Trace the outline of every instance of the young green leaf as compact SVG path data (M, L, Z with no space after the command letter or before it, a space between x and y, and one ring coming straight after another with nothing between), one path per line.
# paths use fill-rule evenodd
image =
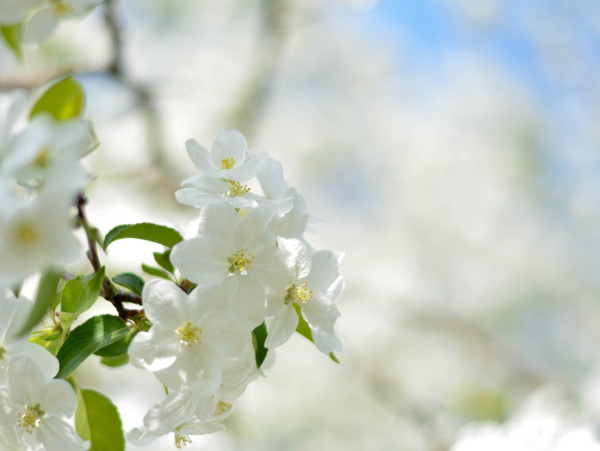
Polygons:
M105 273L105 269L103 266L97 273L93 274L91 278L81 275L68 281L63 289L61 299L61 311L69 313L80 314L89 309L97 299L100 293L104 279Z
M264 361L269 350L264 346L264 344L267 338L267 329L264 321L263 323L254 329L252 333L253 335L253 343L255 351L255 357L257 368L260 368Z
M120 416L117 407L112 403L110 399L100 393L93 390L84 389L78 390L77 399L77 407L75 415L75 429L82 439L90 441L91 445L89 451L125 451L125 440Z
M298 315L299 319L298 326L297 324L296 332L303 336L313 343L314 343L312 332L308 324L302 315L300 306L294 302L294 307ZM330 359L339 364L339 361L333 352L330 352L329 355Z
M144 280L135 274L131 273L122 273L112 278L112 281L117 284L123 286L127 288L135 294L141 297L144 284Z
M114 227L106 236L103 244L104 250L114 241L126 238L131 238L149 241L161 244L167 247L171 247L184 239L180 233L170 227L149 223L139 223L137 224L127 224Z
M171 249L169 249L162 253L158 252L154 252L153 255L155 260L158 265L166 270L173 275L175 269L170 260Z
M171 280L169 274L162 270L158 268L142 263L142 270L148 274L157 277L163 278L169 280Z
M20 60L22 59L21 42L22 32L23 28L23 24L19 24L0 26L0 32L9 48L13 51L16 57Z
M85 103L85 96L83 88L77 80L71 76L67 76L50 87L39 99L33 107L29 117L32 118L42 113L47 113L60 122L76 118L81 118L83 114Z
M60 363L60 368L56 378L64 378L70 374L88 357L102 348L123 339L129 334L131 329L125 324L121 318L111 315L100 315L91 318L81 325L72 330L57 354L57 357Z
M23 326L19 334L22 335L29 332L43 317L52 303L56 294L57 288L61 275L55 271L49 270L43 274L38 286L38 288L34 305L29 317Z

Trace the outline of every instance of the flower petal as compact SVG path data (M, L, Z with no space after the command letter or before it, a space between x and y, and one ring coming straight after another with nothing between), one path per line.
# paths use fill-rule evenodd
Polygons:
M277 312L269 329L267 339L265 342L265 346L269 348L274 348L286 342L293 334L298 324L299 320L298 316L291 302L283 305L281 309Z
M244 136L239 131L223 129L218 134L214 142L211 150L212 152L213 160L220 170L222 160L233 158L237 165L243 163L245 159L245 152L247 148L247 142Z
M38 436L46 451L84 451L86 448L83 442L74 429L66 420L54 417L45 417L40 424L38 434Z
M142 369L153 371L157 371L169 367L176 361L180 346L176 333L172 333L172 339L164 334L157 333L155 325L149 332L141 332L136 335L132 341L129 348L129 354L132 365Z

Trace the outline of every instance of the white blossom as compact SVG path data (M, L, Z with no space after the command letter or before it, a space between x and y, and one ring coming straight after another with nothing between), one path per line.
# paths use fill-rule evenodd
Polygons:
M56 177L46 183L35 198L12 199L10 208L2 213L0 228L0 284L9 285L17 282L27 276L42 269L48 265L64 266L79 258L81 246L74 234L74 221L71 210L75 200L75 187L81 184L78 180L83 180L85 176L78 167L63 167ZM63 169L66 173L61 177Z
M25 355L30 357L39 364L40 368L48 379L52 378L58 371L58 361L45 349L41 346L29 342L26 335L19 336L21 329L29 315L32 309L33 304L30 300L22 296L18 298L11 292L6 289L6 293L0 293L0 333L0 385L5 381L8 363L11 358L16 355Z
M76 396L69 383L61 379L52 379L53 375L48 378L48 369L42 369L34 360L27 356L15 356L9 360L7 383L2 399L3 409L0 419L5 440L15 449L39 450L41 446L47 451L83 451L86 447L66 418L73 416L76 405Z
M50 116L45 114L36 117L27 127L14 137L2 162L1 173L4 177L13 177L22 182L41 181L51 172L61 166L72 165L93 150L98 144L90 123L84 120L75 120L62 123L58 123Z
M184 277L205 287L214 287L212 296L221 299L240 322L249 328L254 328L265 319L265 294L267 288L282 289L286 284L288 268L284 265L284 252L276 246L276 241L268 226L274 212L273 207L266 205L257 207L242 218L234 208L226 202L210 205L201 211L198 237L180 242L174 246L171 256L172 261Z
M207 206L215 202L226 200L237 208L255 207L257 203L249 194L250 188L244 183L257 175L261 170L266 159L266 154L258 154L247 148L247 141L240 132L223 129L218 133L210 153L194 140L190 139L186 143L188 155L196 167L203 174L190 177L182 182L183 188L176 192L176 198L181 203L199 208Z
M129 348L130 361L134 366L154 372L156 376L163 384L175 389L198 380L207 392L215 392L221 380L221 364L228 358L241 355L250 344L250 334L240 329L227 314L219 309L199 291L194 291L189 295L176 285L171 282L163 280L154 280L145 284L142 297L146 316L154 323L149 332L141 332L136 335Z
M335 322L340 315L335 304L343 286L343 280L338 271L338 259L331 251L319 250L310 256L305 246L298 240L291 240L279 239L280 247L290 249L290 254L295 266L294 276L290 278L287 289L277 292L269 292L268 297L268 314L274 316L265 345L269 347L276 347L288 340L295 331L299 321L295 306L297 306L310 327L315 344L319 350L325 353L343 350L342 345L334 330Z

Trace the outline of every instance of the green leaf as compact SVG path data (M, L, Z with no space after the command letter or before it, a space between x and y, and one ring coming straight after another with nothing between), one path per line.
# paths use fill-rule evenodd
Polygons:
M104 365L110 367L118 367L126 365L129 361L129 355L127 354L122 354L117 356L111 357L101 357L100 362Z
M97 299L101 290L105 275L105 269L103 266L98 272L89 277L81 275L68 281L63 289L61 300L61 311L69 313L80 314L89 309Z
M83 88L77 80L71 76L67 76L50 87L40 98L33 107L30 116L32 118L42 113L47 113L60 122L76 118L81 118L83 114L85 102L85 96Z
M293 305L299 318L299 321L296 330L296 332L303 336L313 343L314 343L312 332L309 325L304 318L301 313L301 309L299 305L293 302ZM333 352L330 352L329 355L330 359L339 364L339 361Z
M75 417L75 428L82 439L91 441L91 446L88 451L125 451L125 440L120 416L117 407L112 403L110 399L100 393L93 390L84 389L78 391L77 399L78 399Z
M257 368L260 368L264 361L268 352L268 348L265 347L264 344L267 338L267 329L264 321L263 323L253 330L253 343L255 351L255 357Z
M23 24L19 23L14 25L0 26L0 32L8 46L14 53L20 61L22 59L21 42L22 32L23 28Z
M157 252L152 253L157 264L166 270L170 273L174 273L175 269L170 260L171 249L169 249L163 253Z
M43 274L38 286L38 288L34 305L29 317L23 326L19 334L20 335L28 333L42 318L46 313L52 302L53 302L61 275L55 271L49 270Z
M135 294L141 297L144 284L144 280L135 274L131 273L122 273L112 278L112 281L117 284L123 286L127 288Z
M58 353L57 357L60 363L60 368L56 378L64 378L70 374L88 357L102 348L123 339L129 334L131 329L125 324L121 318L111 315L99 315L91 318L81 325L75 328L68 336Z
M127 354L129 346L133 338L139 331L137 328L132 327L124 338L102 348L95 352L96 355L103 357L118 357Z
M158 268L142 263L142 267L143 271L150 275L157 277L163 278L169 280L171 280L169 274L162 270Z
M118 226L114 228L106 235L103 246L105 249L114 241L126 238L140 239L161 244L167 247L171 247L184 239L180 233L170 227L149 223L139 223L137 224L127 224Z

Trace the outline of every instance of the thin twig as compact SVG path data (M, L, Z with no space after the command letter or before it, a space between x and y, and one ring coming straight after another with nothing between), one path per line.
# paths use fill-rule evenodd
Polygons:
M115 288L108 277L105 277L102 284L100 295L105 299L113 304L121 318L125 320L133 317L142 314L142 310L132 310L125 308L123 304L126 302L142 305L142 299L134 293L124 292ZM84 195L80 193L77 202L77 216L79 225L83 228L86 234L89 249L87 255L96 273L102 268L97 250L96 236L97 232L95 228L91 227L87 219L84 208L87 201Z

